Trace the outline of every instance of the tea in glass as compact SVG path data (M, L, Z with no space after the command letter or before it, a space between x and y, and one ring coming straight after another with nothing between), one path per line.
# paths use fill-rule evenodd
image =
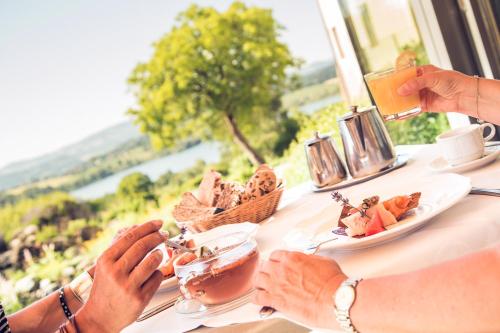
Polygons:
M221 311L212 306L223 305L248 295L253 290L253 279L258 267L259 253L256 242L247 234L243 232L236 232L204 242L200 247L208 249L208 255L202 255L198 258L188 263L184 263L181 256L174 263L174 268L184 299L178 302L176 306L177 312L183 314L209 313L215 311Z
M371 93L384 120L405 119L416 115L421 112L420 103L420 98L418 93L406 96L402 96L397 93L397 89L407 81L417 76L416 66L413 63L406 66L381 72L372 73L365 75L365 79Z

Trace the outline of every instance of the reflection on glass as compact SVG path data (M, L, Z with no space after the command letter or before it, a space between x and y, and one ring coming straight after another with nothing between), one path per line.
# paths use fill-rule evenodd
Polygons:
M386 70L394 67L394 61L403 50L414 50L417 54L417 65L423 64L428 62L409 2L405 0L339 0L345 21L364 74L376 71Z

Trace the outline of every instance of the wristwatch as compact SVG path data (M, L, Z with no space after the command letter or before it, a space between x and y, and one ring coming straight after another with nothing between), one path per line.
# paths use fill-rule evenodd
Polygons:
M359 333L354 327L351 321L349 312L351 308L354 303L356 296L355 290L356 286L362 279L353 278L349 278L342 282L337 290L334 296L335 311L336 319L342 329L346 332L355 333Z

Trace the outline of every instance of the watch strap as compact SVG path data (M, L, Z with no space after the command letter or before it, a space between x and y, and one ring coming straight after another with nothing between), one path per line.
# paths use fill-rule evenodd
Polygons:
M336 319L340 326L345 332L354 333L359 333L355 328L352 323L350 317L350 310L355 301L355 296L348 309L337 309L337 307L335 304L335 311ZM356 285L363 279L359 278L353 278L351 277L342 282L339 288L346 287L352 287L355 291Z

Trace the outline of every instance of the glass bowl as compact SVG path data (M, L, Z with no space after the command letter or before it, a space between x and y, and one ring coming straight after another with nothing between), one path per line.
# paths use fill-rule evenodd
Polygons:
M199 245L197 249L209 249L212 253L187 263L183 260L190 254L181 255L174 263L174 270L179 281L180 289L183 297L176 305L177 312L187 314L205 312L211 307L228 304L249 294L253 288L253 280L259 261L259 253L256 242L247 232L235 232L210 240Z

